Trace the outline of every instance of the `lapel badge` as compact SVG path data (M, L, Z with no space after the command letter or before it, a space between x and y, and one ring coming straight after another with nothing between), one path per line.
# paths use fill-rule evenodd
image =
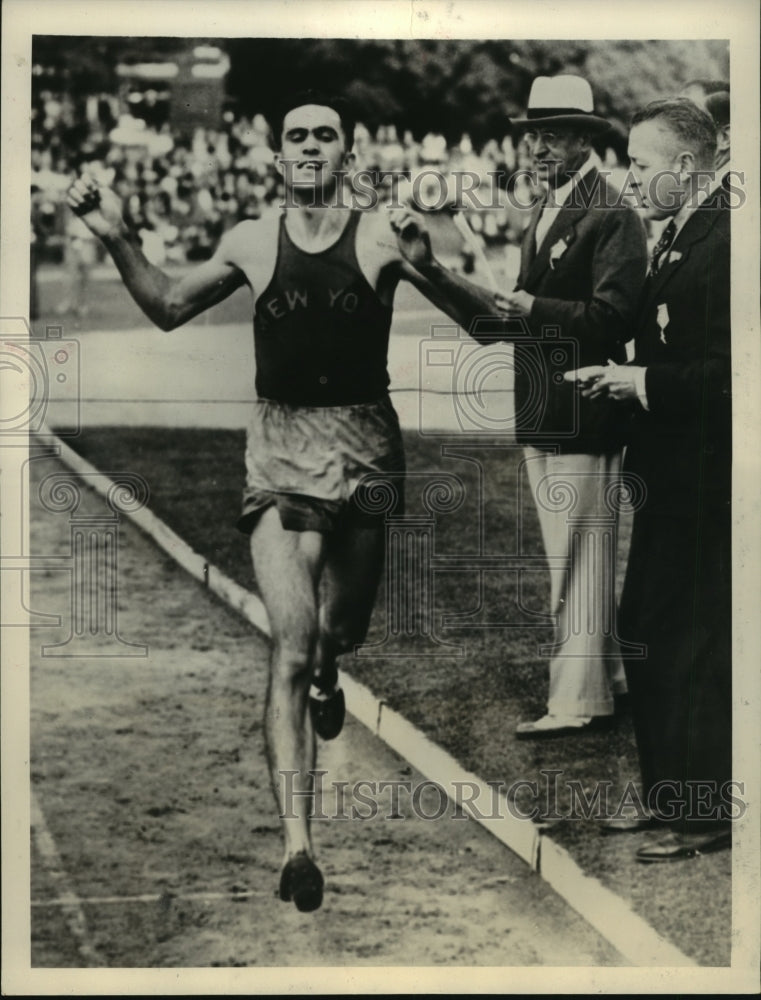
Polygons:
M663 344L667 343L665 336L665 331L670 321L667 305L662 303L657 306L657 315L656 319L660 332L660 339Z
M679 251L670 251L667 259L669 263L675 263L682 259L682 253Z
M559 239L550 249L549 263L552 270L554 270L556 262L560 260L568 248L569 243L567 237Z

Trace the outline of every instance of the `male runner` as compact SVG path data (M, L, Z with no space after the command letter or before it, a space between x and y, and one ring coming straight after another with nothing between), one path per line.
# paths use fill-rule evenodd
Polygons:
M254 572L271 624L272 646L264 726L270 774L284 829L285 855L279 894L305 912L321 906L324 879L314 861L309 825L315 756L314 731L327 739L337 736L343 721L343 696L337 684L336 658L364 641L384 557L384 524L357 504L357 485L366 473L391 472L398 484L405 462L398 420L388 396L387 350L394 292L400 279L405 277L467 328L480 296L470 288L457 305L457 282L431 257L429 240L407 212L388 213L352 211L342 193L345 173L352 163L353 121L342 101L314 94L294 99L285 106L277 159L285 178L286 209L279 218L243 221L225 234L212 258L174 281L144 258L137 235L125 226L120 198L88 178L77 179L69 191L68 204L103 241L136 303L162 330L173 330L248 283L253 295L257 394L248 435L246 491L239 527L250 534ZM285 801L283 773L293 773L292 801ZM425 262L425 279L408 263ZM481 304L488 306L492 297L484 291Z

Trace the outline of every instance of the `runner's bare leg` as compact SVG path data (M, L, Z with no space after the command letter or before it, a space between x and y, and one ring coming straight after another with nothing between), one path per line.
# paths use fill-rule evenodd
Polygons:
M323 689L328 690L334 685L337 673L336 660L338 656L350 652L365 639L375 601L378 584L384 563L385 543L385 524L381 521L377 527L352 527L347 530L329 535L326 539L326 558L321 580L319 615L319 635L315 658L315 675Z
M307 705L318 633L318 586L326 552L325 536L315 531L290 531L283 529L277 509L273 506L264 512L251 535L251 551L257 583L269 617L272 639L269 680L265 713L265 735L271 782L283 821L286 861L299 851L313 855L308 818L313 808L315 740ZM283 771L295 771L292 789L306 794L293 796L293 801L285 801Z

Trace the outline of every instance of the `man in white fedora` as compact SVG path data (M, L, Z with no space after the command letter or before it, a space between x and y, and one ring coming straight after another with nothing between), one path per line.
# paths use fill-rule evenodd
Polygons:
M621 468L623 415L610 400L580 398L572 385L556 377L560 342L570 344L579 366L625 361L625 345L632 335L635 308L648 269L644 224L603 176L592 140L609 128L608 122L594 113L592 89L586 79L571 75L537 78L532 85L526 117L511 123L524 136L546 194L535 207L522 237L520 274L514 292L498 296L498 304L508 316L521 319L532 335L532 358L540 357L542 372L517 342L515 359L516 436L525 447L525 469L535 501L551 578L551 610L557 626L551 653L547 713L538 719L519 723L515 734L524 739L577 733L607 725L614 716L614 696L627 691L615 627L615 550L617 489Z

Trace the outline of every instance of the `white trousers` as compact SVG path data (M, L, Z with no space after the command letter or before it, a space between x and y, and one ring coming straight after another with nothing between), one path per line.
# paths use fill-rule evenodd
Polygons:
M612 715L614 708L613 695L626 692L626 681L617 641L615 596L618 499L616 485L620 477L622 453L607 455L570 454L557 456L528 446L525 450L526 468L538 514L544 546L550 568L552 613L555 617L555 640L551 648L548 709L549 715L578 716Z

